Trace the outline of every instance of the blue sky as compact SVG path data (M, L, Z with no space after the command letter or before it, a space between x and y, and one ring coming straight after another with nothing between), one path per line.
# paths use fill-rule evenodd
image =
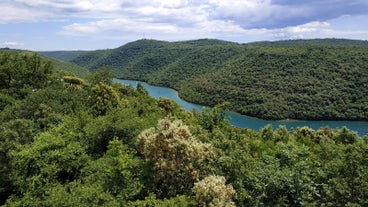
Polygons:
M255 41L270 40L323 38L342 38L368 40L368 0L221 0L0 0L1 13L0 18L0 47L34 50L83 50L115 48L129 42L144 38L172 41L178 41L205 38L213 38L243 43Z

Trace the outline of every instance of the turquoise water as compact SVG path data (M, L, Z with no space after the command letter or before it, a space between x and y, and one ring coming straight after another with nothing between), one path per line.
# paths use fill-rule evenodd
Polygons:
M272 121L264 120L235 113L229 111L228 115L230 118L230 123L236 127L245 128L250 128L256 130L263 128L266 124L271 124L275 130L279 125L283 125L287 127L287 129L296 129L299 127L307 126L316 130L321 127L325 126L329 126L331 128L340 128L345 126L351 130L355 131L361 136L368 134L368 122L348 121L306 121L302 120L298 121ZM128 80L114 79L115 82L120 82L126 85L130 85L134 87L139 83L145 88L152 97L157 98L164 97L173 100L183 107L185 110L189 111L195 109L202 112L202 105L194 104L185 101L179 98L178 92L172 89L164 87L151 86L144 82Z

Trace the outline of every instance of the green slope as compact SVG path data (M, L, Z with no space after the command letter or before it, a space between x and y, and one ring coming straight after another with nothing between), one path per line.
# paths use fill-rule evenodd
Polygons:
M168 42L152 40L141 40L130 43L116 49L89 52L76 58L72 62L93 70L100 67L107 66L113 69L117 77L147 81L152 84L171 87L179 91L181 97L190 101L212 106L225 101L231 102L231 109L240 113L267 119L296 119L355 120L368 120L368 45L367 41L335 39L295 40L271 42L256 42L243 45L219 40L204 39L184 42Z
M71 74L79 76L84 76L89 73L88 69L85 68L76 64L58 59L49 57L41 54L38 52L29 51L25 50L16 50L4 48L5 49L0 49L0 53L4 53L8 52L13 53L23 54L31 56L38 53L40 55L41 59L42 62L46 62L50 61L53 65L55 72L67 75Z
M73 63L63 61L49 58L51 59L48 59L53 63L54 67L54 69L58 72L60 72L68 74L72 74L83 77L88 74L89 74L89 70L85 68L80 66Z
M76 58L81 55L88 53L90 51L40 51L36 53L38 53L44 56L60 60L65 61L70 61Z
M148 72L149 73L156 70L160 70L182 57L189 52L194 51L199 47L203 47L223 45L235 45L237 44L218 40L205 39L192 41L171 43L169 42L154 40L144 39L132 42L115 49L93 51L75 58L71 62L75 63L81 66L89 68L91 71L105 66L112 68L118 76L130 77L143 76ZM134 75L131 73L137 73Z
M346 48L342 49L310 48L254 48L253 52L249 52L229 61L222 67L214 72L195 78L182 84L180 89L182 96L193 102L205 103L212 105L219 102L230 101L234 110L244 114L269 119L335 119L366 120L368 116L367 93L368 74L367 67L367 48Z

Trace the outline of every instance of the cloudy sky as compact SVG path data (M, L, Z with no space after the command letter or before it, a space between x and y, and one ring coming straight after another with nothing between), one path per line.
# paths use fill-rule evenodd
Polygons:
M34 50L54 50L97 49L114 48L135 40L145 38L172 41L176 41L206 38L213 38L243 43L264 40L272 40L322 38L343 38L368 40L368 0L0 0L1 13L0 18L0 47L5 47Z

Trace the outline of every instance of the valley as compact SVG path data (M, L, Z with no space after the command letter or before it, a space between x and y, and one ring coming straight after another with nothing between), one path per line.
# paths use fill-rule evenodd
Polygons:
M296 40L269 42L259 42L244 44L207 39L179 42L171 42L143 39L127 44L115 49L92 51L78 55L70 59L71 63L93 70L103 67L109 67L118 78L144 81L153 85L169 87L178 91L181 98L191 102L211 106L225 102L230 102L230 109L235 112L254 117L270 120L296 119L303 120L341 120L364 121L368 120L368 45L367 41L335 39Z

